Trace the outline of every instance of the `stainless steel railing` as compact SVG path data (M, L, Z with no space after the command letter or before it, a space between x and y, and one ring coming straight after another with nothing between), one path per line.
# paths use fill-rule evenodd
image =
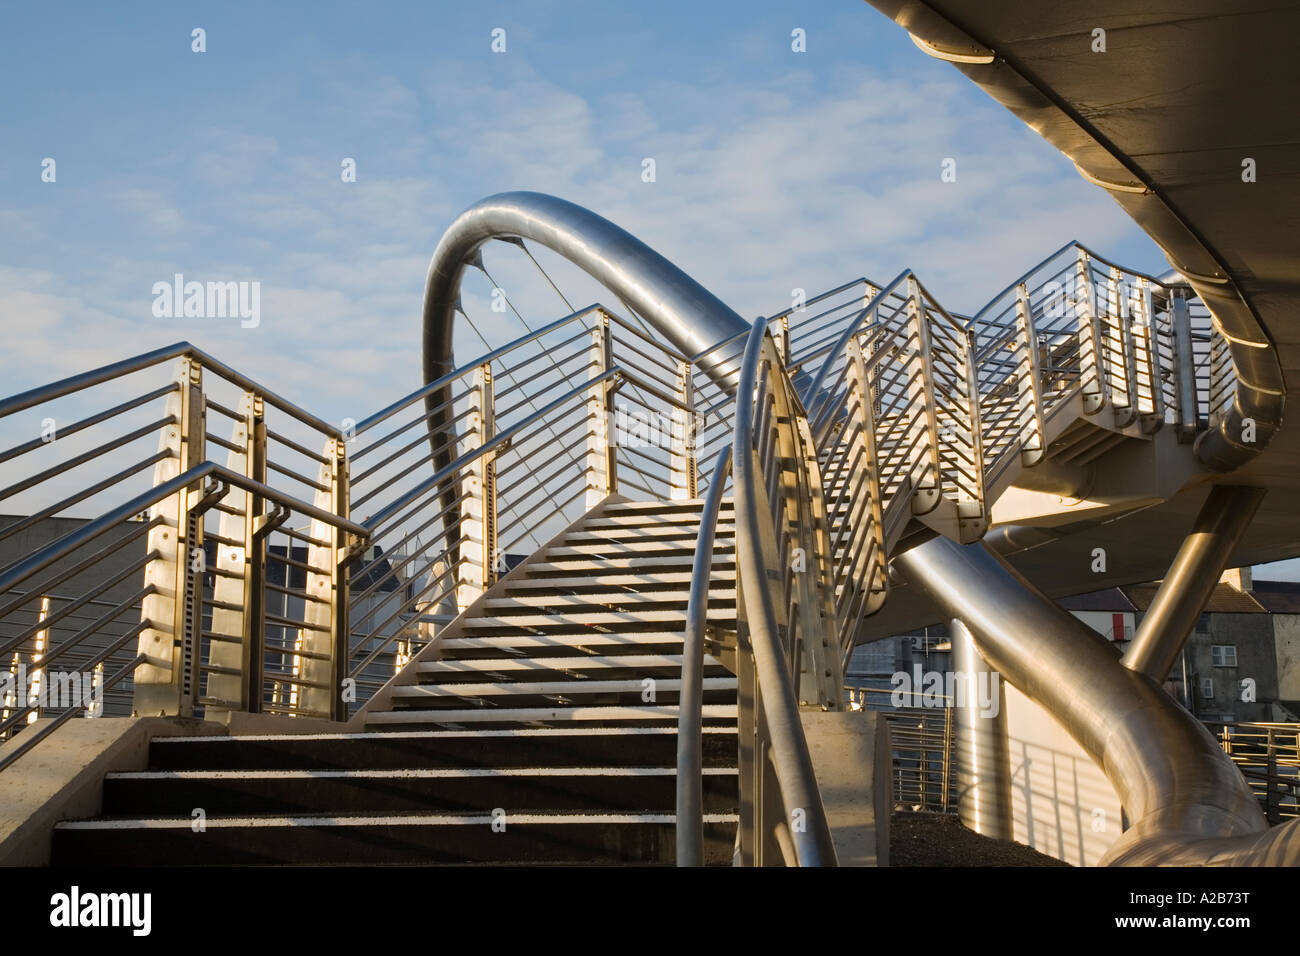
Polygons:
M700 369L700 359L716 357L713 348L703 356L686 356L610 308L594 304L538 328L433 381L358 424L351 438L352 507L370 534L368 553L353 562L348 667L362 703L436 636L437 630L471 605L516 560L532 552L611 493L646 499L695 499L711 478L708 460L700 467L700 448L716 448L717 422L730 422L730 399Z
M832 615L826 518L821 481L811 430L766 319L759 318L750 333L739 379L732 446L737 558L737 668L745 702L741 716L741 803L753 809L741 819L739 843L741 861L755 866L780 860L789 865L835 865L835 852L799 716L800 702L839 708L839 659L821 623ZM696 644L706 595L692 591L688 620ZM678 831L684 843L683 864L698 858L693 824L689 832ZM698 729L692 717L686 719L681 738L688 748L698 746ZM716 522L716 509L702 520L698 556ZM679 822L691 809L679 807Z
M785 582L772 592L789 600L796 589L783 561L796 542L806 559L800 598L787 606L788 620L750 595L737 606L788 639L783 648L759 647L787 656L783 679L795 683L803 673L842 674L863 618L878 609L887 597L889 553L914 518L958 542L977 540L987 528L990 492L1018 467L1035 465L1048 453L1053 417L1067 407L1106 430L1140 436L1170 423L1189 442L1231 403L1234 375L1225 343L1187 287L1167 287L1148 275L1126 270L1073 242L1047 257L968 319L945 311L910 271L881 287L859 279L756 324L745 366L756 363L754 382L742 377L737 403L734 448L755 450L735 457L738 552L771 551L767 566L750 568L751 591L767 572ZM786 764L780 793L814 787L800 761L802 734L794 731L771 748ZM799 528L783 526L788 488L771 484L779 457L784 481L808 481ZM803 652L820 644L827 627L833 628L833 667L804 664ZM830 597L819 628L805 624L796 615ZM775 705L787 728L794 726L796 705L782 691ZM694 834L693 803L679 803L679 825ZM694 726L684 714L679 747L696 747ZM785 392L792 396L780 414L762 410ZM693 595L688 621L699 619L705 597ZM788 858L816 859L816 849L799 845ZM775 823L754 810L759 836ZM683 842L683 860L694 859L692 837ZM696 548L704 549L709 532L706 521ZM693 772L689 752L679 772ZM831 692L799 696L832 699Z
M0 433L10 444L0 455L0 501L12 517L0 520L0 656L9 674L0 734L12 735L39 713L62 721L79 714L170 713L213 717L225 710L268 710L305 715L338 716L340 692L333 666L341 556L365 531L347 520L346 474L341 431L184 342L0 400ZM75 677L85 692L51 701L38 685L70 687Z
M1269 823L1275 825L1300 816L1300 723L1254 722L1229 723L1205 722L1207 726L1236 765L1260 802Z

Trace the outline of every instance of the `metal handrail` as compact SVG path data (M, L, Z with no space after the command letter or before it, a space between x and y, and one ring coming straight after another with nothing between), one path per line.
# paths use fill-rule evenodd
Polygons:
M322 420L187 342L182 341L168 346L113 363L5 398L0 399L0 418L108 381L182 357L196 358L206 368L242 389L257 392L264 401L310 427L336 438L344 437L340 427Z
M704 649L707 626L708 602L717 526L727 477L731 471L732 445L728 444L717 456L709 489L703 503L692 568L691 583L683 642L683 655L680 679L676 789L676 857L678 866L703 866L703 848L702 748Z
M771 755L785 811L785 823L798 865L834 865L836 857L828 823L799 716L798 703L778 631L777 616L760 543L764 538L758 479L754 462L755 418L766 410L757 405L755 396L765 344L770 342L766 319L760 318L754 324L740 372L733 446L733 472L736 521L738 590L744 594L744 609L758 686L766 699L762 714L771 743ZM772 366L779 371L774 387L785 389L792 400L793 391L779 366ZM792 826L790 821L803 817L804 826Z

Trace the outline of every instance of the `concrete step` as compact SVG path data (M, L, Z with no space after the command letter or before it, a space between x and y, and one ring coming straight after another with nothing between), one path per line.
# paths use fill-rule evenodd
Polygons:
M544 678L548 675L569 675L576 680L594 676L610 679L615 671L630 670L644 673L664 671L673 674L680 674L684 656L677 654L628 654L609 656L587 656L572 658L485 658L466 660L438 660L418 662L415 667L421 683L450 683L467 680L484 680L493 675L502 680ZM706 654L704 662L706 670L715 670L723 665Z
M473 814L501 807L511 812L674 812L676 772L672 767L502 768L498 767L360 770L206 770L111 773L104 778L103 816L131 818L158 817L191 817L194 809L200 807L208 818L266 815L413 813L430 814ZM735 812L738 807L738 777L734 768L712 767L702 776L705 812Z
M634 571L639 574L671 572L684 572L689 575L693 566L694 548L662 554L645 556L629 555L614 557L603 557L586 554L558 556L548 552L547 560L528 565L524 570L530 578L551 575L574 575L608 573L629 573ZM714 573L735 573L734 549L715 556L712 566Z
M355 733L225 737L156 738L150 743L149 763L152 770L445 769L476 767L675 767L677 744L676 727L655 728L578 726L574 727L487 730L392 731ZM735 726L706 728L702 740L702 762L707 766L734 766L738 749Z
M659 678L647 677L624 680L611 680L572 678L559 680L490 682L424 683L395 687L392 692L395 706L450 708L473 706L500 708L573 702L590 705L597 702L622 704L642 701L647 690L647 681L651 681L656 702L675 702L681 687L680 677ZM737 683L735 677L705 677L702 682L705 702L724 702L729 698L734 699Z
M577 610L562 614L524 613L505 616L467 618L461 625L467 633L478 635L533 629L555 634L580 634L586 629L597 628L616 629L629 635L637 629L656 630L668 626L685 627L685 608L664 610L650 609L632 611L592 610ZM736 616L734 606L709 609L708 621L734 627Z
M53 832L52 864L94 866L207 865L309 864L320 865L508 863L590 864L671 863L675 855L675 817L669 814L635 813L493 815L489 812L469 814L402 814L355 816L256 816L207 819L204 832L194 832L191 818L89 820L59 823ZM736 813L718 813L705 817L705 861L719 865L731 862L737 823Z
M693 577L690 570L634 573L621 569L614 572L548 577L528 577L506 583L505 591L511 595L537 591L568 592L588 594L606 589L631 589L639 591L681 591L688 594ZM735 575L734 564L731 570L725 571L714 568L710 576L711 585L723 588L734 587Z
M366 723L368 728L380 728L386 726L437 726L502 727L533 725L572 725L584 723L609 726L622 724L630 726L675 726L678 719L678 708L675 702L669 703L555 707L487 708L437 710L412 708L368 714ZM706 703L702 708L705 719L714 722L735 722L739 713L735 703L721 704Z

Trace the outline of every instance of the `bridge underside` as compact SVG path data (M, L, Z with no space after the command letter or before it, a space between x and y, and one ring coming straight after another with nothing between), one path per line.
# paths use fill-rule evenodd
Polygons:
M1300 28L1300 10L1271 3L1192 0L1173 9L1146 9L1122 0L1027 5L1013 0L989 0L976 4L945 0L870 0L871 4L938 51L970 55L992 53L995 62L953 64L1074 161L1091 180L1124 186L1107 191L1164 250L1213 309L1225 331L1245 341L1271 344L1273 349L1234 347L1238 370L1264 389L1292 393L1300 384L1300 228L1300 114L1294 108L1300 86L1293 45ZM1209 490L1195 484L1173 498L1108 523L1057 524L1059 538L1018 553L1001 544L1013 566L1053 597L1162 577ZM1230 561L1235 566L1300 555L1300 512L1293 497L1300 488L1300 428L1292 418L1284 418L1264 450L1232 472L1230 482L1269 488L1258 514ZM906 587L899 587L862 633L867 640L940 619L940 613ZM1107 572L1085 573L1098 546L1107 550ZM1106 53L1093 53L1094 29L1105 29ZM1256 182L1242 182L1242 162L1255 160Z

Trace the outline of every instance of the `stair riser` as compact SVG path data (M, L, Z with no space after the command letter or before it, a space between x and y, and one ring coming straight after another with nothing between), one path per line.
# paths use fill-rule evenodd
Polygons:
M88 866L213 865L245 865L291 863L323 865L497 863L645 864L670 863L675 859L675 826L671 823L578 823L510 824L508 816L505 832L493 832L489 825L418 825L314 827L275 826L208 829L205 833L193 833L190 829L86 831L55 829L51 862L57 866ZM707 823L704 830L705 862L720 864L731 862L735 837L735 823Z
M150 750L150 768L161 770L314 769L450 769L470 767L586 767L676 766L677 734L589 734L493 736L409 736L394 732L338 738L287 737L264 741L237 738L170 743L154 740ZM711 767L735 765L738 742L735 733L712 733L703 735L704 764Z
M643 700L639 690L591 693L582 691L582 683L575 681L573 691L562 694L496 694L479 697L463 697L450 695L433 697L417 696L402 696L394 699L394 709L447 710L461 711L481 706L485 709L561 707L571 704L587 707L612 706L635 706L646 704L663 706L676 705L679 701L679 692L660 688L652 701ZM733 688L705 689L702 699L704 704L735 704L737 691Z
M660 680L679 680L681 673L681 665L647 665L625 668L610 665L600 668L565 671L563 660L542 668L516 669L493 671L490 667L480 670L448 671L431 668L420 672L418 685L445 687L454 690L458 685L496 681L507 682L524 680L553 681L571 680L579 686L584 679L613 680L640 680L648 677ZM705 678L727 678L730 674L720 663L704 667Z
M495 808L528 812L675 812L675 775L629 775L570 775L421 778L405 777L372 778L230 777L207 779L112 778L104 782L104 815L122 817L191 817L194 808L201 808L208 817L271 814L489 813ZM710 774L703 777L704 809L710 813L736 812L739 782L734 774Z

